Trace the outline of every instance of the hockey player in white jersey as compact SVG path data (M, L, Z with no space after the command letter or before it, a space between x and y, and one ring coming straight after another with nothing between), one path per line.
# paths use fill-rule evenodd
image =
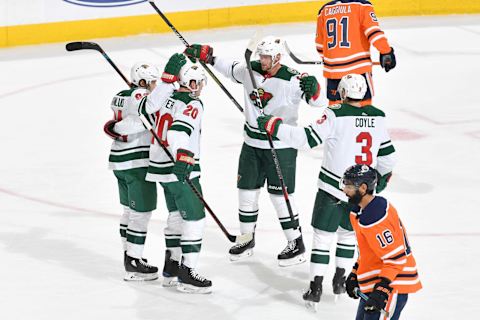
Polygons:
M343 103L330 106L325 111L321 118L307 127L297 127L284 123L280 117L270 115L262 116L257 119L260 129L269 133L289 145L296 148L306 145L312 148L324 143L324 155L318 182L318 188L312 218L312 225L314 229L314 235L311 255L310 280L310 287L303 297L308 307L317 307L322 291L322 281L327 269L330 257L329 251L336 232L338 237L336 248L336 272L332 281L334 294L345 293L345 270L351 268L356 243L354 233L349 218L351 206L342 190L340 181L344 171L353 164L366 164L375 168L378 172L380 182L376 191L380 192L385 187L395 163L395 151L386 128L385 114L380 110L372 106L361 107L360 102L363 98L367 88L365 79L361 75L349 74L342 78L338 87Z
M178 277L178 290L193 293L211 293L212 282L199 275L195 269L199 258L205 221L205 214L203 205L184 180L189 177L194 186L201 192L200 177L200 146L201 124L204 107L199 97L207 81L202 67L187 60L185 64L181 67L178 78L173 76L172 80L178 80L180 87L163 104L147 106L141 109L141 113L148 114L157 112L155 127L160 138L176 161L172 162L161 146L155 141L150 150L150 160L146 181L159 182L163 187L169 215L165 232L167 248L164 274L166 286L172 283L173 278ZM168 69L168 63L163 78L169 78L165 75ZM184 56L176 53L171 59L177 56Z
M289 124L295 125L297 121L299 104L303 100L314 106L321 106L319 95L320 88L315 77L306 75L302 78L298 72L280 63L284 46L281 38L269 36L259 42L256 52L259 56L259 60L250 62L257 83L262 105L256 105L256 100L246 64L219 57L213 57L213 50L210 46L195 44L187 48L185 53L190 56L212 65L218 71L236 83L243 84L245 109L244 141L239 160L237 188L238 188L240 230L242 234L254 233L259 210L258 201L261 187L267 182L267 189L288 243L278 256L278 262L280 266L287 266L304 262L304 255L305 249L299 224L298 214L294 199L297 150L274 138L274 146L276 150L294 215L294 221L291 220L282 191L281 185L277 174L266 134L258 129L256 119L261 113L261 108L266 113L281 117ZM249 242L235 245L230 250L231 260L237 260L252 254L255 243L254 239Z
M114 140L112 144L109 159L109 168L112 169L117 179L120 201L123 207L123 213L120 220L120 233L123 245L125 274L124 281L153 280L158 278L157 272L158 268L150 265L142 258L147 232L147 228L152 212L156 208L157 196L155 183L145 181L149 159L150 133L139 124L138 111L139 102L156 87L159 76L158 69L151 64L142 62L134 65L131 70L131 79L133 87L127 90L120 91L112 100L111 107L114 113L114 119L107 122L104 127L104 131Z

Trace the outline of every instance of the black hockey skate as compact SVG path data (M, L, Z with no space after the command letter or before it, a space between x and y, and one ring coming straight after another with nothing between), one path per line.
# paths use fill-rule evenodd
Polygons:
M154 280L158 279L158 268L150 265L143 259L134 258L127 255L125 257L125 270L126 272L124 278L125 281L147 281Z
M165 262L162 274L164 278L162 286L166 287L170 287L177 286L178 284L178 278L177 280L179 269L179 261L173 260L171 257L171 252L170 250L166 250L165 257Z
M345 281L346 280L345 273L345 269L336 267L336 271L332 281L333 291L335 295L335 300L337 300L339 295L344 293L346 292Z
M308 290L303 294L303 298L305 302L306 307L311 310L315 312L317 311L318 304L320 300L322 293L322 286L323 276L315 276L313 281L310 282L310 286Z
M196 273L194 269L188 267L183 264L181 264L178 271L178 279L179 285L178 283L177 289L182 292L189 293L199 293L203 294L207 293L211 293L212 282Z
M255 245L255 237L253 236L252 240L251 240L247 242L235 244L235 245L231 247L229 251L230 255L230 260L233 261L237 261L250 256L253 255L253 249Z
M305 248L301 234L298 238L288 242L287 246L285 248L278 256L278 260L279 266L285 267L302 263L306 261L304 256Z

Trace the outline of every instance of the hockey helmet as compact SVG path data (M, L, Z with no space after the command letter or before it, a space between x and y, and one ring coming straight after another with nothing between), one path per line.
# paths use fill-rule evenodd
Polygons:
M179 82L180 86L186 87L193 92L198 91L199 88L202 82L206 85L207 80L204 69L200 65L196 63L192 63L189 59L186 59L186 64L181 67L179 74ZM197 86L194 90L191 86L191 81L195 81Z
M267 36L262 39L257 45L256 52L259 56L262 55L266 55L271 57L272 59L272 67L278 63L279 61L275 61L275 59L278 55L283 53L284 43L282 39L278 37L271 36Z
M139 86L141 79L145 81L147 85L151 82L156 80L159 79L160 75L159 71L156 67L151 64L144 62L137 62L131 69L131 80L134 85Z
M352 99L361 100L363 99L367 90L367 84L365 79L362 75L354 74L348 74L343 76L338 86L337 90L339 93L342 100L348 97Z
M357 189L363 184L367 184L367 191L373 191L377 183L377 174L376 170L369 166L364 164L358 164L350 167L346 170L343 176L342 183L343 186L350 185L354 185Z

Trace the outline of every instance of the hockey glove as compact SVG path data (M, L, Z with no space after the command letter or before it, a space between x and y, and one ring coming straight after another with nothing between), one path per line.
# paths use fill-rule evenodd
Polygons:
M179 80L179 75L178 75L182 66L186 64L186 59L185 55L177 53L176 53L171 56L164 69L164 71L161 78L163 82L167 83L171 83L175 82Z
M390 286L391 281L386 278L379 278L382 280L376 284L372 293L370 294L368 299L365 304L364 310L367 312L378 312L385 308L389 298L390 294L394 289Z
M358 297L355 293L355 288L359 288L359 286L357 276L358 263L355 263L355 264L351 272L348 276L345 283L346 287L347 294L352 298L354 299L358 299Z
M273 115L262 115L264 116L259 116L257 119L257 123L260 131L265 132L273 137L275 137L282 122L282 118L271 116Z
M381 175L377 170L377 180L376 193L379 193L383 191L386 187L388 183L392 176L392 172L386 174L382 176Z
M313 98L313 101L317 99L320 93L320 86L317 80L314 76L305 76L300 79L300 87L303 92L304 92L307 103L308 102Z
M198 59L203 62L208 64L212 64L213 62L213 48L208 45L193 44L185 49L184 53L189 57L195 58Z
M381 67L385 69L386 72L388 72L396 66L396 59L394 54L394 50L392 47L391 50L389 53L384 54L380 54L380 61Z
M125 135L121 135L116 132L115 132L114 128L115 124L119 121L115 120L108 120L104 125L104 132L111 138L116 141L120 141L127 142L127 136Z
M175 163L173 169L173 173L181 183L187 178L192 171L195 163L193 156L195 155L191 151L184 149L178 149Z

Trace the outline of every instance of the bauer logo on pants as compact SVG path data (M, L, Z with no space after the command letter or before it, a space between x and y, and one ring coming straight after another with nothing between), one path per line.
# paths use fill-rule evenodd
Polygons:
M62 0L65 2L70 3L76 5L91 7L116 7L132 5L148 1L146 0Z

